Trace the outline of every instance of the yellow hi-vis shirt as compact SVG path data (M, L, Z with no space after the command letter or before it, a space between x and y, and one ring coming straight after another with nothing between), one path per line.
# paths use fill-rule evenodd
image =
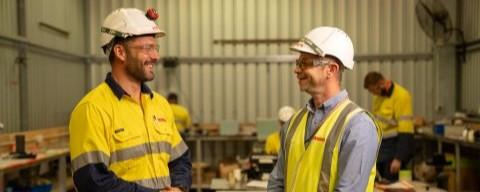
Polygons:
M176 104L170 104L173 112L176 124L177 129L181 132L184 131L185 128L190 128L192 124L190 116L188 110L184 107L180 105Z
M89 164L95 164L102 163L117 176L126 181L133 182L145 187L153 189L161 189L171 184L168 163L181 156L187 149L176 128L172 111L166 99L154 92L141 92L141 103L138 103L126 94L121 95L115 94L113 89L104 82L88 93L78 104L72 113L69 126L70 136L70 148L73 172Z
M265 149L265 153L271 155L276 155L279 153L280 147L280 135L279 131L277 131L271 134L266 138Z
M372 112L375 117L378 124L383 131L383 139L394 137L398 135L398 133L414 133L413 119L412 110L412 100L409 92L404 88L398 84L394 83L393 91L390 97L380 96L374 96Z
M308 114L307 109L304 109L296 113L292 118L286 133L285 154L285 179L286 183L285 188L285 192L308 192L315 191L330 192L334 191L336 182L338 181L338 161L340 150L340 145L347 122L358 113L364 111L349 100L346 100L339 103L327 116L314 135L308 147L305 147L304 137ZM372 166L366 189L358 189L358 191L373 191L375 175L376 175L376 166ZM376 126L378 134L377 142L381 143L381 130Z

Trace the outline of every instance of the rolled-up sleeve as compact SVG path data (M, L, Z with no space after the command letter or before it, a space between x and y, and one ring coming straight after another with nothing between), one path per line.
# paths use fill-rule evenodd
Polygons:
M343 191L347 192L361 191L361 192L365 191L367 186L372 167L374 166L377 157L377 153L379 146L379 142L377 130L371 118L365 113L361 113L354 116L347 125L340 148L338 167L338 180L334 191Z

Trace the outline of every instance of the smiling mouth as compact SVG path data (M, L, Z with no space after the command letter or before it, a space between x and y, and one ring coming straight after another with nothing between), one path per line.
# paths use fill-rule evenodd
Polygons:
M299 81L306 80L308 77L304 75L298 75L297 78Z

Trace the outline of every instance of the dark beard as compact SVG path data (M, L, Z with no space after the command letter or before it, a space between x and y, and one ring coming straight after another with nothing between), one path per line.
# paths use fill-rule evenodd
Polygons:
M389 96L388 91L389 90L387 90L383 88L382 87L380 95L384 97L388 97Z

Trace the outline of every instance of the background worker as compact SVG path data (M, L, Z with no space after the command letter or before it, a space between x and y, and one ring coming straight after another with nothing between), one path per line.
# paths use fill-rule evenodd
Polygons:
M154 65L158 62L159 56L157 38L165 35L154 21L157 16L155 11L151 9L146 13L137 9L129 8L122 8L114 11L107 16L102 26L102 47L110 62L112 71L106 75L106 80L88 93L76 106L72 113L69 126L73 179L77 192L104 192L108 191L123 192L169 191L188 191L191 185L191 165L188 147L181 138L175 126L172 110L165 98L150 89L145 83L154 79Z
M338 28L330 27L318 27L309 32L295 45L291 49L300 53L296 63L295 72L300 89L312 96L303 108L294 115L281 132L281 145L277 163L270 176L268 187L268 191L285 191L289 192L304 191L373 191L375 174L375 162L381 139L381 132L375 125L372 119L365 111L349 100L347 91L341 88L342 71L346 68L352 70L355 62L353 61L354 53L353 45L347 34Z
M275 132L271 134L266 138L265 149L265 153L271 155L278 155L280 148L280 131L275 131ZM278 119L280 124L280 128L283 127L286 122L292 117L295 112L295 109L289 106L285 106L281 108L280 108L278 112Z
M377 168L381 177L391 182L398 180L398 173L400 169L404 169L413 155L414 143L413 135L414 131L412 109L412 101L410 93L403 87L396 83L387 79L379 72L369 72L366 76L364 82L364 88L374 95L373 100L373 105L371 110L383 132L382 144L380 150L377 162Z
M179 132L183 134L184 133L189 132L187 131L191 128L192 124L191 118L188 109L183 106L178 104L178 95L175 93L169 93L167 97L168 102L169 102L173 112L175 119L176 126Z

